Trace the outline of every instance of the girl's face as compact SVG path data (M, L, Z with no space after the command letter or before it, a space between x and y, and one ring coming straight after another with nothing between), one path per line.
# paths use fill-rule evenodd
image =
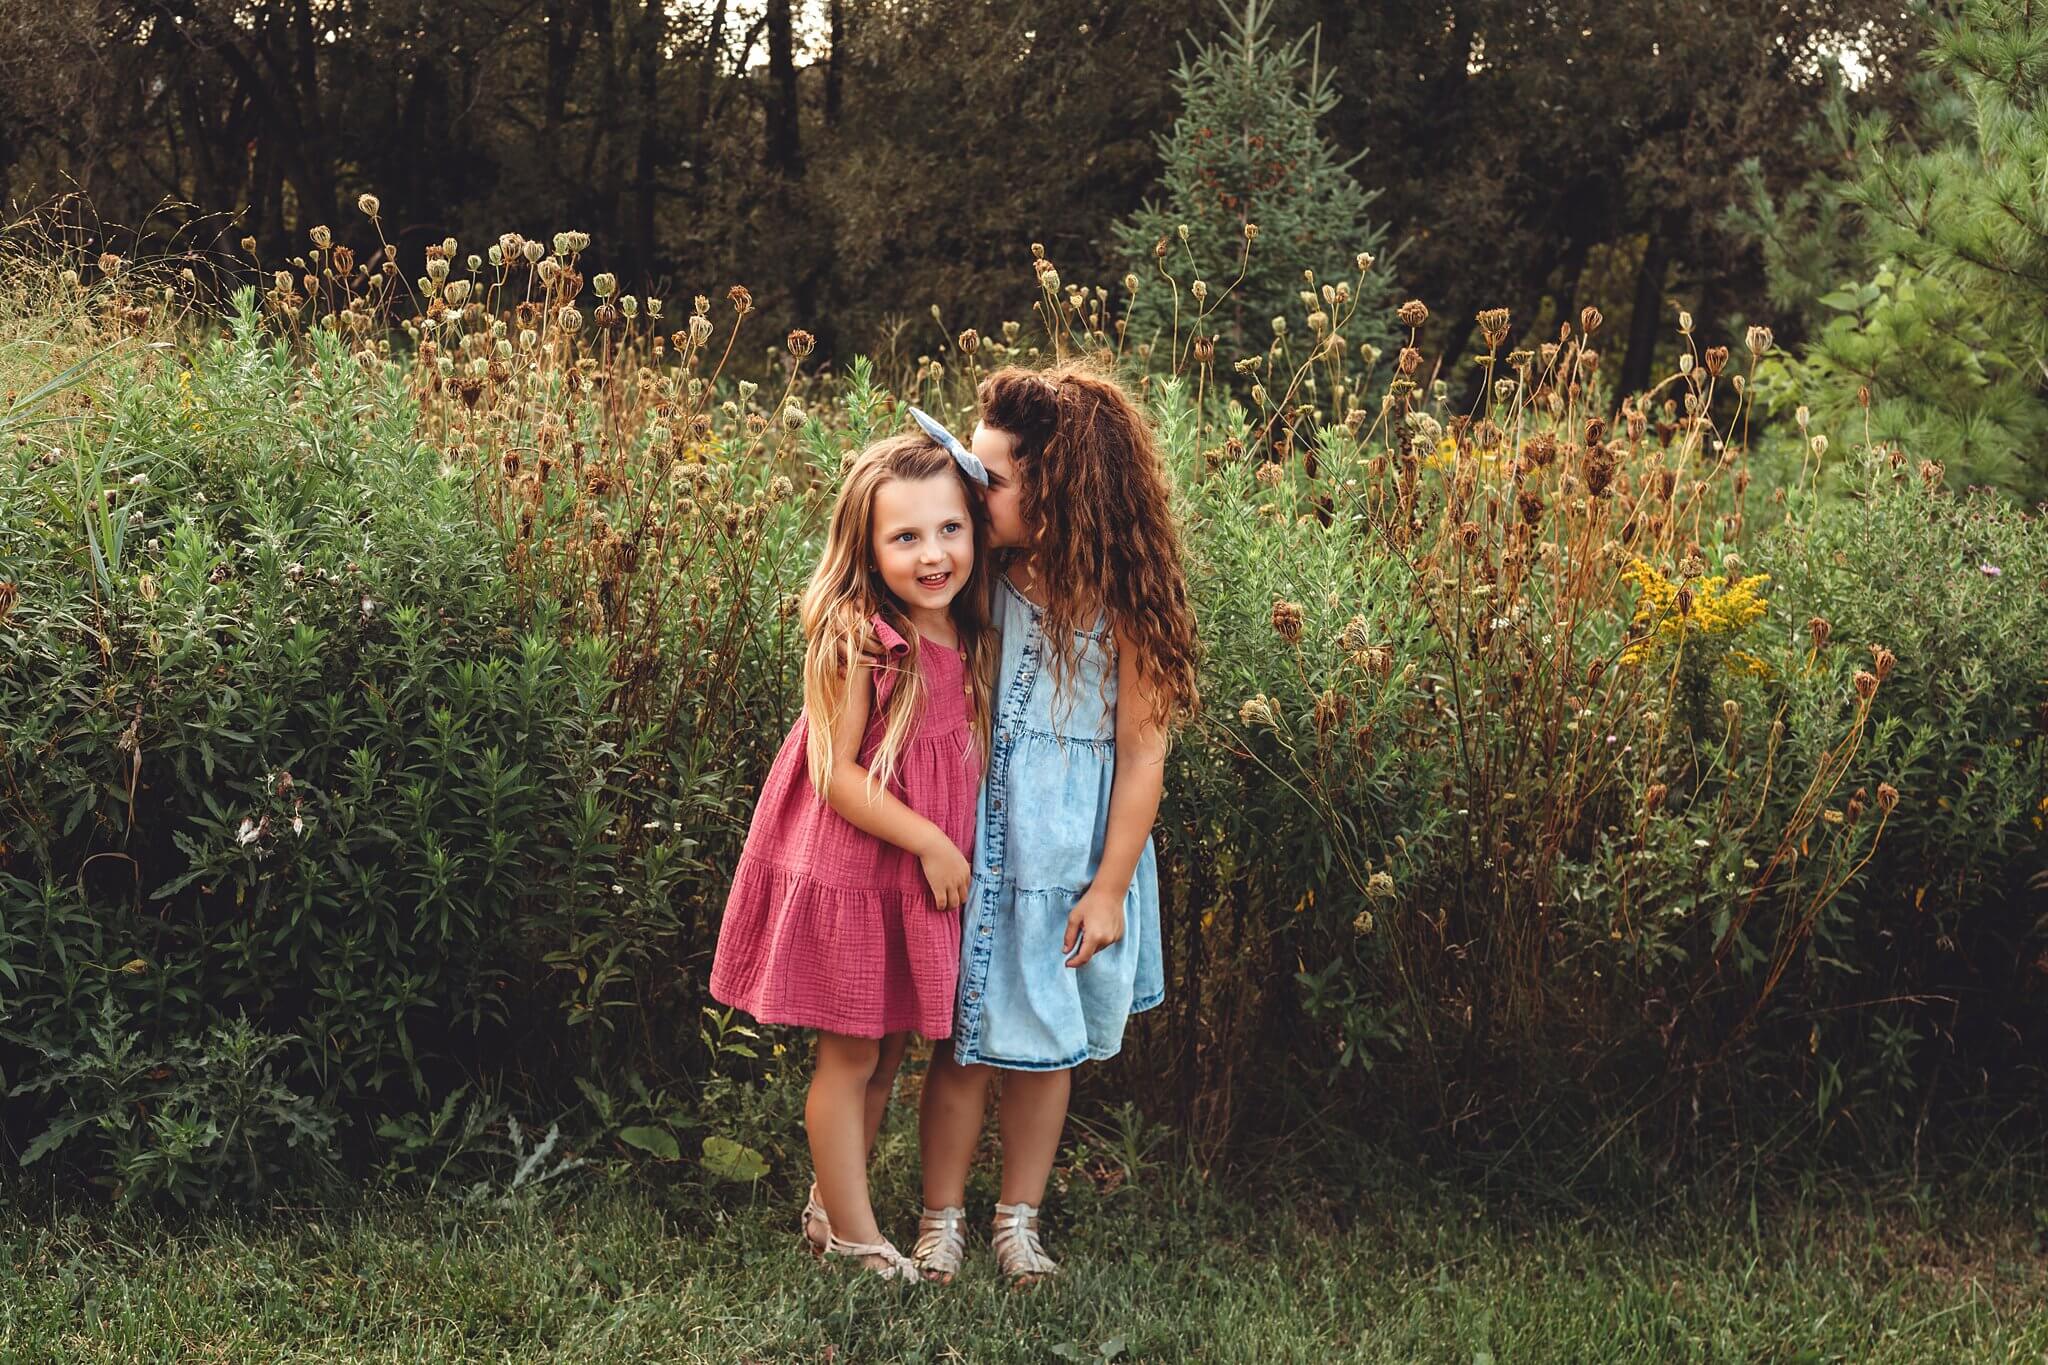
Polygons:
M889 479L874 494L871 553L887 589L913 613L943 614L969 578L974 565L974 533L962 481L951 473L924 479Z
M1021 498L1015 462L1017 440L1012 434L977 423L970 444L971 452L982 462L990 477L989 486L981 495L990 520L990 544L992 548L1023 548L1031 542L1022 521Z

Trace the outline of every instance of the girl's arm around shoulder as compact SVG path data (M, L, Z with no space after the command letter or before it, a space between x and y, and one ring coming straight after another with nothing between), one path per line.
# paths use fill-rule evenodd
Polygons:
M1162 797L1168 740L1155 687L1142 674L1137 647L1120 630L1117 634L1118 683L1115 728L1115 764L1103 851L1095 879L1070 914L1066 938L1069 966L1081 966L1098 950L1121 940L1124 933L1123 902L1152 829Z
M971 871L964 856L942 829L877 783L856 758L867 729L874 692L871 663L863 658L856 662L849 677L844 705L833 728L833 761L824 796L833 810L854 827L918 856L940 908L956 909L964 902Z

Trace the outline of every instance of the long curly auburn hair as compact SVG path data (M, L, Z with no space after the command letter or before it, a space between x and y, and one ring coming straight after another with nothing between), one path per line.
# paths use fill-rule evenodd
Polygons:
M1091 630L1105 613L1119 637L1138 651L1138 674L1150 684L1169 731L1198 708L1198 644L1172 502L1171 482L1147 416L1106 367L1091 360L1070 360L1042 370L1013 366L994 371L978 387L981 423L1014 438L1022 517L1034 535L1033 562L1049 598L1043 614L1050 672L1057 686L1070 683L1076 671L1077 632Z

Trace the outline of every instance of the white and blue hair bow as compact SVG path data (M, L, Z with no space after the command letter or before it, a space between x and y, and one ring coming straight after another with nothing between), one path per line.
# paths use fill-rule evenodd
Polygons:
M985 488L989 487L990 479L984 464L964 446L947 428L921 409L913 405L908 409L912 418L929 437L949 452L964 475L975 483Z

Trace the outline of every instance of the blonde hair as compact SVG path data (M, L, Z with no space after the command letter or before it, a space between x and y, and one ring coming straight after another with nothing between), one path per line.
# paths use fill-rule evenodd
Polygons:
M877 492L893 479L920 480L950 474L960 480L974 530L976 564L949 608L967 666L976 742L984 758L988 750L990 696L996 661L982 561L987 542L985 510L948 452L919 432L881 439L860 452L848 467L831 515L825 548L802 597L799 616L806 639L803 706L808 723L807 769L814 790L824 798L836 760L836 724L848 703L848 682L858 661L866 660L878 674L891 673L895 680L882 703L884 731L868 766L874 790L886 789L893 776L928 695L919 665L923 643L904 606L887 587L873 561L873 517ZM872 624L881 616L909 645L900 660L883 647Z

